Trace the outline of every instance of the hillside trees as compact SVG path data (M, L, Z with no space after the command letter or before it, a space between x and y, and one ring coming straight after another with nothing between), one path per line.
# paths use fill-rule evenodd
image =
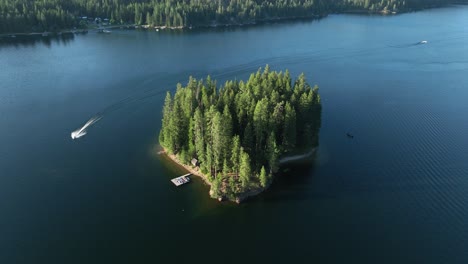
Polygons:
M185 27L192 26L206 26L220 24L242 24L277 18L308 17L325 15L333 12L358 11L368 11L372 12L387 11L402 11L447 4L461 1L449 0L241 0L183 0L179 1L173 0L43 0L39 1L23 0L0 0L0 33L40 32L57 30L79 26L82 21L82 17L108 19L113 23L125 23L146 24L152 26Z

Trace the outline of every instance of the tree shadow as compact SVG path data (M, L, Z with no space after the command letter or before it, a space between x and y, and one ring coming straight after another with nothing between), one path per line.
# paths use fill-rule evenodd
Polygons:
M0 48L12 46L17 47L32 47L38 44L41 44L45 46L49 47L53 44L57 44L66 46L72 41L74 40L75 36L72 32L68 33L56 34L44 36L42 34L20 35L11 35L0 37Z

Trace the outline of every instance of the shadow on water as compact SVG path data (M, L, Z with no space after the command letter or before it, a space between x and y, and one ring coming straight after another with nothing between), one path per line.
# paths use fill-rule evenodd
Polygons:
M321 194L320 197L311 197L310 192L305 190L313 188L313 182L316 169L317 151L319 144L319 138L322 121L322 106L316 107L310 116L310 123L305 126L307 132L297 141L297 146L306 146L300 150L299 159L293 159L284 163L280 167L279 171L276 175L272 184L268 190L258 198L264 202L273 203L292 201L301 201L308 200L312 198L323 198Z
M50 47L52 43L58 44L66 46L75 38L74 34L70 32L70 33L57 34L44 36L40 34L28 35L11 35L0 37L0 48L9 46L22 47L30 47L34 46L39 43L44 45Z
M299 162L289 163L281 168L277 174L270 188L263 194L259 198L263 200L263 202L274 203L292 201L302 201L310 199L312 197L305 191L298 191L310 188L313 183L313 179L315 174L316 168L315 159L316 161L316 153L311 158Z

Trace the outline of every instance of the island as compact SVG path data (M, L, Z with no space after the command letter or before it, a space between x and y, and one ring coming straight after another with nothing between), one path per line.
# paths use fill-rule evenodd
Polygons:
M162 127L159 134L159 141L166 154L174 161L183 166L192 173L201 176L210 187L210 197L220 200L230 200L238 203L267 189L282 164L291 160L310 157L318 145L318 136L321 123L321 102L318 86L310 87L303 73L293 82L288 71L282 72L270 71L269 65L251 74L247 81L227 81L220 87L209 76L204 80L197 80L191 77L185 87L178 83L174 96L167 92L163 108Z
M466 3L468 0L254 0L241 1L237 0L187 0L183 1L167 0L114 0L110 1L94 0L71 0L67 1L49 0L36 1L26 0L0 0L0 34L8 34L12 37L16 34L38 32L61 32L65 30L103 28L133 25L137 27L156 30L163 29L177 29L201 27L240 26L282 20L320 18L332 13L366 13L393 14L457 3Z

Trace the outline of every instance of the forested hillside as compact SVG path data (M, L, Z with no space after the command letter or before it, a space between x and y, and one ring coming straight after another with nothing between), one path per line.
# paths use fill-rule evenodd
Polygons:
M169 154L177 155L181 163L189 165L194 157L198 160L201 171L211 183L213 196L233 198L244 192L265 187L279 167L279 158L283 156L307 152L318 145L318 132L320 127L321 105L318 87L312 87L307 84L304 74L300 75L296 81L292 82L289 72L273 72L267 67L252 74L247 82L228 81L218 89L215 81L208 77L205 81L191 78L186 87L178 86L175 95L167 94L163 110L162 128L159 139L161 144Z
M402 11L450 3L454 0L118 0L43 0L39 1L25 0L0 0L0 33L17 32L33 32L50 31L79 26L83 22L81 18L85 16L89 18L108 18L112 24L126 23L147 24L154 26L183 27L188 26L203 26L217 24L236 24L249 23L276 18L309 17L316 15L325 15L329 13L356 10L376 12L384 10L395 11Z

